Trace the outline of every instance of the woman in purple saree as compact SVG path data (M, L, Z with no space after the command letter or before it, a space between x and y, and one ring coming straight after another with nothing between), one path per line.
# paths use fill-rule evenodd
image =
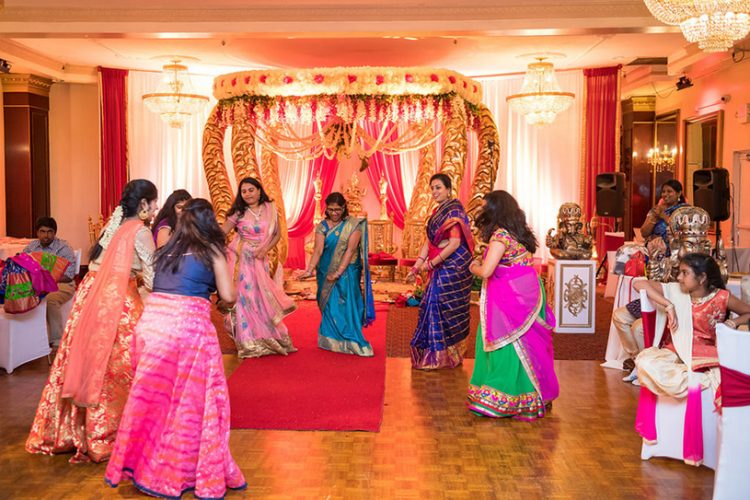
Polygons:
M446 174L436 174L429 180L433 198L439 204L430 218L427 227L427 239L410 274L426 270L430 272L430 279L421 303L418 324L411 343L412 366L417 369L453 368L460 365L466 349L465 340L469 333L469 311L472 276L468 268L473 252L473 237L470 230L468 217L460 201L451 198L451 180Z
M475 414L496 418L509 417L525 420L543 418L547 405L559 395L559 387L553 364L553 348L551 332L555 322L551 309L547 306L544 290L534 268L532 256L537 247L536 239L515 199L505 191L494 191L485 196L485 206L475 222L488 246L482 264L476 261L471 264L471 272L485 279L480 300L480 324L477 336L475 365L468 392L468 407Z

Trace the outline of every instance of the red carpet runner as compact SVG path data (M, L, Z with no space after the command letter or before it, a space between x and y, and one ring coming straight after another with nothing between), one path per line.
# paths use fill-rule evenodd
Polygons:
M231 428L305 430L356 430L378 432L382 421L385 384L385 329L388 304L376 304L376 321L369 327L364 329L364 335L374 348L375 356L370 358L334 353L317 348L317 332L320 320L320 314L314 301L300 301L298 310L290 316L285 321L298 352L285 356L274 355L245 360L229 379L229 390L231 405Z

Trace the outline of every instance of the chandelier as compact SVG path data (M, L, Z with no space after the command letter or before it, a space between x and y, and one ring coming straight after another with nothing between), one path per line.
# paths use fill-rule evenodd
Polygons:
M750 31L750 0L644 0L645 4L654 16L660 21L670 25L678 25L688 41L692 43L697 42L700 48L707 52L719 52L729 50L735 42L745 37Z
M147 108L151 111L159 114L164 122L168 123L170 127L179 128L188 120L192 114L201 111L209 100L207 96L195 94L192 87L186 65L182 64L182 59L174 58L162 68L163 78L155 92L142 95L143 100Z
M529 64L524 79L520 93L508 96L506 100L514 111L525 116L527 123L532 124L548 124L553 122L558 114L566 110L572 104L575 94L568 92L562 92L556 79L553 64L545 61L546 56L536 56L537 62Z
M663 149L659 151L658 147L649 149L647 155L648 163L653 166L655 172L672 171L674 170L675 160L677 149L675 148L669 149L667 145L664 145Z

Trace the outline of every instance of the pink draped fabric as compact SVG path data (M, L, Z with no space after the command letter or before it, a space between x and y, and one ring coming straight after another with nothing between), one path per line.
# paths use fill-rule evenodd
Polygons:
M108 217L119 202L123 188L128 180L127 133L127 80L128 70L115 69L99 67L100 79L101 165L101 183L100 188L101 192L100 209L103 216Z
M308 179L304 192L297 194L304 197L305 202L296 221L288 229L289 242L287 258L285 262L285 267L300 269L304 269L306 264L305 252L304 248L306 236L313 230L313 220L315 211L314 202L314 180L319 173L322 183L322 200L332 191L339 164L337 159L330 160L322 156L311 162L311 174Z
M369 158L369 166L366 171L372 187L375 193L379 193L379 183L384 174L388 183L387 194L387 210L396 227L403 230L405 213L407 209L401 173L400 155L387 155L378 151ZM376 124L369 122L364 122L364 127L369 135L376 137L380 135L380 129ZM385 140L395 140L398 136L398 130L394 127L393 135Z
M619 84L620 65L612 67L585 69L586 85L585 119L584 182L583 202L584 217L588 220L596 213L596 192L595 179L598 174L617 171L618 125L618 110L620 105ZM604 254L604 225L600 225L596 232L597 249L600 259ZM613 220L609 218L601 222L614 227Z
M721 407L737 407L750 406L750 375L722 366L720 366L721 380Z
M657 396L644 386L640 388L639 402L637 408L635 428L638 433L648 442L655 442L657 439L657 434L655 417L656 411ZM644 348L652 347L655 338L656 322L656 311L653 309L647 311L642 300L642 321L644 337Z

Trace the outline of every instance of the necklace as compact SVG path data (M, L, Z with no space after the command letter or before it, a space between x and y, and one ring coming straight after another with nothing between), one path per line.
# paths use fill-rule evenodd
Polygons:
M691 296L691 301L693 305L701 305L707 302L713 298L718 293L718 289L717 289L700 298L692 298Z
M262 215L262 206L259 206L259 207L257 215L248 204L247 209L254 217L255 219L253 230L256 234L259 234L261 229L259 224L261 213Z
M340 223L344 220L340 220L334 225L329 227L329 231L334 231L336 236L339 236L340 232L336 231L333 230L335 230L342 224Z

